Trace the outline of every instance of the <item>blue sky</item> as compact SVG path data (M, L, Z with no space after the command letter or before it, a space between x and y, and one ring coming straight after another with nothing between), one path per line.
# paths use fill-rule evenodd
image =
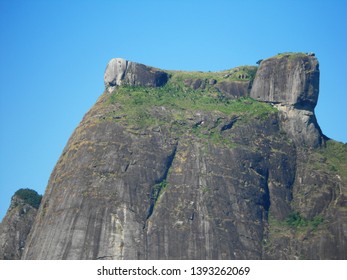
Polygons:
M69 137L84 115L104 90L103 75L107 62L115 56L165 69L215 71L227 69L242 65L255 65L256 61L287 51L315 52L320 62L321 77L319 101L316 110L318 121L325 135L342 142L347 142L347 94L344 82L347 76L347 30L346 25L347 1L319 1L268 1L178 0L174 1L156 0L140 0L56 1L0 0L0 221L8 208L11 196L19 188L32 188L43 194L51 172Z

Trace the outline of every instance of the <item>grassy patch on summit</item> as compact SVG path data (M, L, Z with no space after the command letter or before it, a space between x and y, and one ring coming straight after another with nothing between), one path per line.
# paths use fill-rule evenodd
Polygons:
M151 118L151 108L161 106L183 112L190 111L199 111L210 112L217 111L227 115L236 114L244 116L245 119L257 117L264 118L277 110L265 103L259 102L250 98L246 97L235 100L225 99L218 91L211 92L207 92L200 90L194 90L190 88L183 89L175 84L168 84L162 88L135 87L125 86L117 88L116 92L110 95L108 102L111 104L120 104L121 108L117 113L126 113L128 121L132 119L137 121L140 119Z
M272 58L278 58L289 57L287 58L291 59L299 57L306 57L307 55L306 53L302 52L282 52L284 53L279 53L275 56Z
M225 81L249 81L253 80L257 71L258 67L256 66L242 66L223 71L215 72L187 71L168 71L171 76L171 83L179 84L183 84L184 80L189 79L197 80L195 79L208 80L213 79L218 82Z
M135 131L141 129L160 129L157 127L166 128L176 135L181 135L185 134L209 141L211 143L233 147L230 138L225 137L218 126L224 121L234 117L237 118L237 125L254 121L256 119L264 120L277 111L274 107L266 103L257 101L248 97L243 97L236 99L227 98L213 86L205 82L206 87L195 89L186 85L184 81L188 77L197 77L196 75L205 75L203 79L216 78L216 73L187 73L177 72L172 75L168 83L162 87L153 87L121 86L116 88L114 92L106 96L105 106L112 106L114 111L109 111L104 119L120 123L125 125L130 129ZM200 115L208 119L208 123L197 124Z

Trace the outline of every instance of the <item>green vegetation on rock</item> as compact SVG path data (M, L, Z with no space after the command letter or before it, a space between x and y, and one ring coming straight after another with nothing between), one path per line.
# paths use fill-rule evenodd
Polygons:
M302 217L299 212L293 212L292 214L291 212L285 220L285 224L291 227L299 228L308 227L315 229L319 226L318 225L322 223L324 219L323 218L322 216L318 215L311 219L310 220Z
M346 180L347 180L347 144L343 144L343 143L332 140L330 140L326 142L326 147L320 148L319 152L326 160L330 170L336 172Z
M152 188L151 198L156 202L157 202L160 197L164 192L168 185L166 181L167 180L163 180L163 181L159 183L154 185Z
M223 137L220 125L223 119L225 123L230 118L237 118L237 125L241 123L249 123L257 119L264 120L277 111L274 107L266 103L257 101L248 97L243 97L236 99L227 98L214 88L194 89L185 85L178 80L182 78L172 77L168 83L163 87L145 87L123 86L117 87L114 92L107 97L106 106L112 105L116 109L109 112L103 119L115 121L127 126L130 129L155 129L159 127L168 129L177 135L187 134L193 136L203 139L209 140L210 143L227 146L231 148L235 146L230 139ZM198 116L206 113L210 115L209 124L203 122L199 123ZM201 75L209 75L209 73L202 73ZM176 75L182 75L181 72Z
M339 176L343 180L347 182L347 144L343 144L343 143L332 140L326 141L326 145L321 147L322 148L317 149L313 155L312 162L313 168L318 171L331 172Z
M283 230L285 229L306 230L313 230L317 229L318 226L324 222L324 220L323 216L319 215L316 216L311 219L307 219L303 217L297 212L293 212L288 215L286 219L282 220L278 220L270 216L269 217L269 223L272 228L278 230L282 228Z
M43 195L40 195L34 190L27 188L23 188L18 190L17 190L14 195L15 196L21 199L26 203L34 207L34 208L38 209L41 202L42 196Z
M246 97L240 98L235 100L231 100L226 98L216 91L206 91L180 87L179 85L170 83L165 86L160 88L138 87L131 87L125 86L117 88L115 92L110 95L108 103L121 105L119 109L115 114L125 116L127 120L131 122L132 120L137 122L142 120L144 125L155 124L151 110L155 107L164 107L181 113L195 111L212 112L216 111L227 115L236 114L241 115L246 119L259 117L264 118L277 111L271 105Z
M275 58L279 58L288 57L289 59L299 57L303 57L307 56L307 54L303 52L284 52L282 53L277 53L279 54L273 57Z
M223 71L216 72L188 71L169 71L170 75L171 75L171 79L170 79L172 83L181 84L183 85L185 80L191 79L194 80L198 79L205 80L209 80L213 79L217 82L226 81L238 81L253 80L257 71L258 67L256 66L242 66L231 69Z

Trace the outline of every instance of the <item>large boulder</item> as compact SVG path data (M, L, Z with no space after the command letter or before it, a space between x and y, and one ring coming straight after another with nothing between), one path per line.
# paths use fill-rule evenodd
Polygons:
M315 56L303 54L304 53L290 53L279 55L262 61L256 75L251 92L251 97L258 100L276 103L280 103L284 105L292 105L299 109L304 108L308 110L313 110L317 103L319 90L319 65Z
M113 58L108 64L105 71L104 77L104 81L106 88L110 88L110 91L112 91L113 87L123 85L138 86L142 86L159 87L165 85L169 77L168 73L165 72L158 69L141 64L133 62L120 58Z
M323 142L324 136L323 136L314 114L314 109L317 103L319 91L319 64L315 56L302 53L284 53L262 61L254 79L250 95L253 98L260 101L270 102L276 105L280 112L282 129L294 140L297 145L314 148L320 146Z

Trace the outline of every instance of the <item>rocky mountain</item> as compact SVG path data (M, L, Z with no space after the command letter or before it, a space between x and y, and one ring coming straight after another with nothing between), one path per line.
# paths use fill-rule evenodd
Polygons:
M162 70L118 58L110 60L104 75L105 91L83 119L70 138L52 173L40 207L26 242L22 259L347 259L347 145L329 139L322 134L314 113L319 91L319 64L314 54L284 53L261 61L260 66L243 66L220 72L191 72Z

